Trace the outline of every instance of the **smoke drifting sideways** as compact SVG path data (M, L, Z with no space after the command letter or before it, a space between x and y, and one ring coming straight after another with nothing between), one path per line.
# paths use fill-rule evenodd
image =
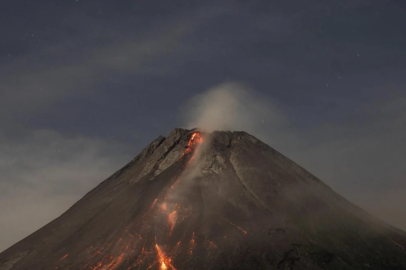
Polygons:
M273 103L257 93L245 84L234 82L226 82L212 88L203 93L196 96L187 102L185 112L181 113L185 124L185 128L191 129L197 127L207 132L211 132L216 130L223 131L245 131L259 137L269 136L270 127L276 127L283 124L285 120L277 106Z

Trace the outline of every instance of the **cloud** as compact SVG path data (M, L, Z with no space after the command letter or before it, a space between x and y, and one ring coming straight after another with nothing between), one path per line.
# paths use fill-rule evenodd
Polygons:
M109 37L106 41L99 31L93 31L92 25L96 23L88 18L84 18L83 29L78 33L62 39L62 43L54 44L43 43L41 48L4 62L0 67L0 73L8 75L2 77L0 81L0 120L7 120L9 115L21 115L44 110L49 106L57 102L84 95L94 94L107 79L112 80L117 76L156 75L166 75L173 72L173 68L166 65L158 65L154 63L162 57L174 54L181 54L182 49L180 45L185 37L193 32L205 21L229 11L227 7L208 8L204 6L200 6L168 17L165 24L154 24L147 26L139 33L125 32L118 38Z
M183 33L183 29L179 28L167 29L156 37L146 37L140 40L127 40L106 45L86 48L83 52L83 57L70 59L67 64L65 59L44 68L31 67L29 62L27 68L20 68L28 64L18 60L15 64L2 68L13 70L7 79L3 79L0 83L0 89L1 111L4 115L12 113L20 114L41 109L45 106L64 99L97 91L96 87L106 79L104 74L109 73L113 76L118 73L134 74L158 73L162 70L149 68L148 63L157 57L172 50ZM67 48L61 47L57 55L65 55L70 52Z
M0 133L0 202L1 206L0 211L0 232L0 251L12 245L60 215L85 194L129 161L135 153L129 153L125 146L116 142L78 136L73 137L65 136L50 130L38 130L29 132L20 138L12 138Z

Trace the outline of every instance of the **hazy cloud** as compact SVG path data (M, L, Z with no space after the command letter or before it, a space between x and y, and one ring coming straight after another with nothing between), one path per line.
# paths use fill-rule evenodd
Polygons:
M0 82L0 120L7 120L9 114L22 114L30 112L43 111L49 106L57 102L81 95L97 94L100 90L99 86L107 81L109 77L130 75L137 76L150 74L167 76L174 70L165 66L154 65L154 61L168 55L181 53L182 49L180 45L184 37L196 30L205 21L230 11L227 7L219 7L211 8L200 6L174 16L170 15L166 24L152 24L148 32L142 31L138 34L130 33L119 38L110 37L105 41L99 31L92 32L92 20L86 17L83 28L88 29L90 34L83 30L71 37L72 41L77 39L81 41L75 43L65 40L59 44L44 44L36 50L4 62L0 67L0 73L7 74ZM47 65L38 64L49 61ZM77 52L80 47L80 53Z
M37 130L29 132L21 138L10 138L0 134L0 202L1 206L0 211L0 231L7 232L0 234L0 250L5 249L41 227L64 212L74 203L99 183L128 162L133 157L123 145L117 142L76 136L69 137L49 130Z

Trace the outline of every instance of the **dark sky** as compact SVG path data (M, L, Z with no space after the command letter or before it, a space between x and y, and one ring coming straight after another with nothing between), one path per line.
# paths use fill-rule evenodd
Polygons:
M252 97L240 106L266 100L273 109L258 111L258 120L262 126L256 135L309 170L346 198L386 221L406 230L406 142L406 5L402 0L377 1L373 0L187 1L72 0L52 1L5 0L0 2L0 205L0 250L9 246L56 217L93 187L123 165L158 135L167 135L173 128L184 126L185 110L191 99L225 82L237 82L250 86ZM265 112L272 112L272 121L263 121L269 117Z

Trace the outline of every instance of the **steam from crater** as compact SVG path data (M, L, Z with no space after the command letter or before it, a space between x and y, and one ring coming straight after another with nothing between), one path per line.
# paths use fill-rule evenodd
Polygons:
M260 136L265 134L269 135L269 128L282 124L281 114L274 104L244 84L233 82L227 82L214 87L201 94L194 97L188 102L186 108L187 112L182 114L185 118L186 128L193 128L197 127L209 132L216 130L245 131Z

